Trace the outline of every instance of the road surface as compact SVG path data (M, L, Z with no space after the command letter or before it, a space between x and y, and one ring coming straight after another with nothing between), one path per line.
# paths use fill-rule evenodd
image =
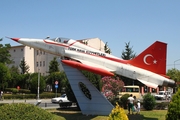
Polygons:
M59 105L60 104L55 104L51 103L51 99L41 99L41 102L38 106L45 109L51 109L52 107L52 109L56 108L60 108ZM27 103L36 105L38 101L35 99L20 100L14 99L16 100L6 100L0 101L0 103L10 103L8 104L15 103Z

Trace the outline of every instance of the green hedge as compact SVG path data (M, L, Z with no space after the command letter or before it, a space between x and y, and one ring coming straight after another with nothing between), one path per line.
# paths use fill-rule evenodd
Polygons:
M10 104L7 104L0 106L0 120L56 120L54 115L39 107L35 106L31 104L19 103L14 103Z
M154 110L155 109L160 110L164 110L168 108L169 102L163 102L159 103L156 103Z
M37 95L35 94L4 94L3 97L5 99L36 99L37 97ZM55 97L55 93L47 92L45 92L41 94L38 96L42 99L54 98ZM57 96L60 96L60 93L58 93Z
M5 88L5 92L10 92L14 94L19 93L21 93L30 94L30 90L26 89L19 89L19 90L16 88Z

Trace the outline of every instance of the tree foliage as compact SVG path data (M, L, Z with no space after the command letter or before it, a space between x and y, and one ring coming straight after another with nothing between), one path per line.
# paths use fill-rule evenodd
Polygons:
M135 58L136 56L136 55L132 49L134 47L130 47L130 42L124 44L127 44L125 46L125 50L122 51L122 53L121 58L125 60L129 60ZM121 75L121 79L124 81L125 85L132 85L130 84L134 85L134 82L137 82L132 79L122 76Z
M128 94L124 94L120 99L121 103L120 101L122 107L125 109L127 109L127 103L128 105L127 101L128 102L127 100L129 96L130 98L130 95Z
M147 93L147 94L143 96L143 107L147 110L151 110L155 107L156 103L156 99L155 101L154 95L153 97L150 93Z
M125 60L129 60L135 57L136 55L132 49L134 47L130 47L130 42L124 44L127 44L125 46L125 50L122 51L122 53L121 58Z
M180 118L180 87L177 92L173 95L172 99L168 107L168 111L166 115L166 120L179 120Z
M118 79L120 78L115 79L111 77L107 76L106 76L102 78L102 86L103 84L102 88L102 92L106 94L104 95L108 98L112 98L118 94L120 89L124 86L124 82L121 80Z
M180 71L178 69L172 68L173 69L169 69L167 73L168 76L171 76L169 77L177 82L179 82L180 80Z
M11 46L9 45L11 44L4 44L6 45L0 44L0 63L6 64L10 64L12 61L11 59L10 61L11 54L10 56L9 50ZM0 41L2 41L2 37L1 40Z
M29 69L29 67L26 62L24 56L20 63L19 67L21 68L21 73L23 74L28 73Z
M10 67L12 68L9 68L11 76L11 81L10 79L9 85L8 87L14 88L13 87L17 86L17 84L21 79L20 71L19 71L18 67L14 66Z
M30 89L32 93L37 93L38 83L38 73L33 73L30 77ZM44 91L46 83L45 82L45 81L42 76L40 76L39 81L40 81L39 85L40 89L39 87L39 92L42 93Z
M81 71L85 77L87 77L90 82L91 82L100 92L102 87L101 80L101 76L100 75L87 71L83 70Z
M4 90L4 88L8 87L8 84L10 80L11 76L9 69L5 64L1 63L0 64L0 86L1 90Z
M50 60L49 68L49 72L50 74L54 72L59 72L59 63L57 62L57 58L55 56L51 62Z
M58 87L57 92L60 92L61 93L63 88L65 87L67 83L66 84L67 79L65 73L63 72L54 72L50 74L47 79L47 84L48 84L52 85L52 89L55 93L56 88L55 90L55 81L58 81Z

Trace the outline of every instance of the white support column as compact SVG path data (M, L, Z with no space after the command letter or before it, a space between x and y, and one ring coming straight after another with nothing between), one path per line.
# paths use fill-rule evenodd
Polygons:
M62 65L63 67L70 84L76 98L82 113L82 114L87 115L109 115L114 106L110 103L92 83L78 70L79 69L73 68L62 63ZM84 90L87 92L89 91L88 97L86 97ZM84 84L86 87L86 89L83 89Z

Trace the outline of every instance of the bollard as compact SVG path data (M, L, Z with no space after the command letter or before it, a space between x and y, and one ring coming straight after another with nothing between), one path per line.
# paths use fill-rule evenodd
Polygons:
M47 103L45 103L45 107L47 107Z

